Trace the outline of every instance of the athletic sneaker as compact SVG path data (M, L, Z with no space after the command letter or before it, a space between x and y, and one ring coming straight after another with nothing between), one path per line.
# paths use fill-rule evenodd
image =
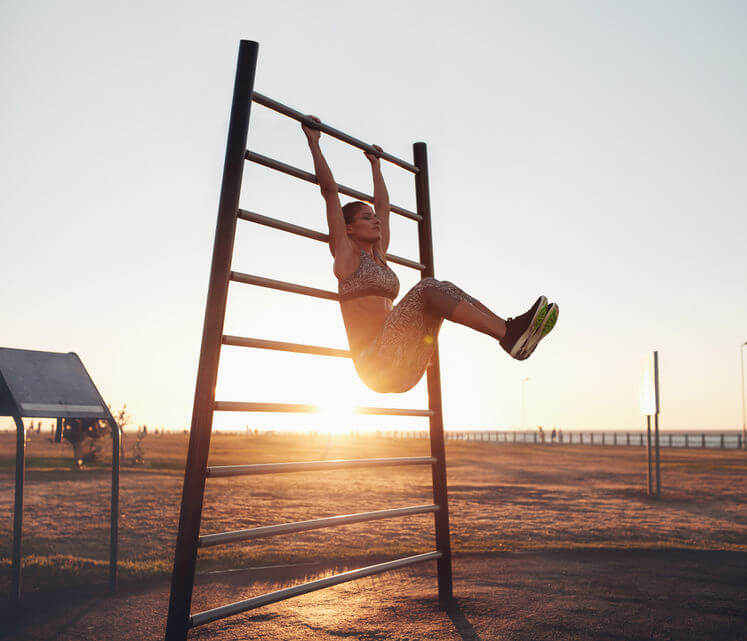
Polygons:
M501 346L512 358L517 358L526 345L527 341L531 338L535 331L541 327L545 319L547 311L547 298L541 295L528 311L515 318L508 318L506 321L506 333L500 341Z
M541 340L547 336L557 323L559 315L559 307L555 302L546 307L546 313L542 321L535 332L525 342L524 346L516 358L519 360L526 360L533 352Z

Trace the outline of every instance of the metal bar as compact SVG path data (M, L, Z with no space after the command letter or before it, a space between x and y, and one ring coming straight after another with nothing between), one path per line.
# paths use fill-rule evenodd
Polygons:
M433 503L441 507L435 515L436 546L441 555L438 561L438 578L439 600L441 607L445 608L449 606L453 598L451 556L444 438L438 342L437 337L434 343L434 351L427 369L428 404L431 415L429 420L431 455L436 458L436 462L432 467ZM415 165L420 169L415 178L417 210L421 218L418 228L420 260L427 267L422 273L422 278L433 277L435 273L434 264L428 172L427 147L425 143L419 142L414 144L413 150Z
M109 587L112 592L116 591L118 582L118 531L119 509L119 473L120 463L121 433L118 425L107 408L107 411L110 415L110 425L112 437L112 467L111 490L110 521L110 545L109 568Z
M315 413L322 410L318 405L287 403L272 403L221 401L215 401L214 406L214 411L264 412L285 413ZM350 413L368 415L429 417L433 414L431 410L371 407L357 407Z
M314 581L283 589L263 595L216 608L192 615L189 620L190 627L195 627L266 605L311 592L361 578L415 564L441 558L442 554L436 551L395 560L349 571Z
M367 152L372 153L379 157L414 173L418 173L418 168L410 163L385 152L378 152L372 146L328 125L311 119L306 115L290 107L261 94L255 91L253 95L254 102L321 131L331 136Z
M107 404L102 397L97 387L94 384L94 389L99 400L100 405L106 413L106 419L110 426L112 438L112 463L111 486L110 519L110 545L108 578L110 591L115 592L117 588L118 578L118 532L119 510L119 485L121 438L121 432ZM91 381L91 377L80 358L74 354L83 370Z
M315 174L300 169L285 163L257 153L247 149L245 153L245 158L250 161L314 184L318 184ZM365 202L373 203L373 196L372 196L337 183L338 192ZM405 217L413 220L420 221L420 215L397 205L390 204L390 210Z
M351 355L348 350L315 346L253 338L224 335L222 341L224 345L265 349L299 353L349 358Z
M25 467L25 448L26 440L25 427L21 417L14 414L13 418L16 425L16 446L15 479L12 562L11 601L19 601L21 593L22 545L23 503Z
M247 210L239 209L238 214L238 218L255 223L315 240L326 243L329 241L329 235L324 233L266 216Z
M226 307L229 280L250 115L251 101L259 46L255 41L241 40L239 49L226 150L202 340L197 377L177 539L165 639L169 641L185 641L188 629L195 570L207 462L213 419L213 406Z
M658 349L654 353L654 380L656 407L656 412L654 416L655 467L656 489L656 497L660 497L661 491L660 458L659 421L658 420L660 407L659 386L659 378ZM670 448L672 446L670 434Z
M240 209L238 215L240 219L259 224L269 227L326 243L330 240L327 234L259 214L258 213ZM386 254L385 257L388 261L421 271L425 270L425 266L420 263L391 254Z
M394 466L417 465L431 465L437 461L434 457L396 457L395 458L361 459L299 462L219 466L211 466L207 468L207 476L213 478L233 476L254 475L277 473L289 473L353 468L387 467Z
M306 531L382 519L408 516L438 511L438 505L423 505L409 507L375 511L363 513L336 516L299 522L260 527L201 536L199 541L200 547L205 547L279 535Z
M308 296L328 300L339 301L339 295L335 292L308 287L286 282L248 274L233 271L229 273L231 281L254 285Z
M747 408L745 398L745 376L744 353L744 349L747 345L747 341L746 341L740 345L740 371L742 410L742 444L746 450L747 448Z

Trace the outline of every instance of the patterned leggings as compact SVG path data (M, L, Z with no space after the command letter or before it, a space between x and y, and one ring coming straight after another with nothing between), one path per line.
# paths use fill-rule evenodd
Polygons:
M365 384L373 390L381 393L406 392L417 384L422 377L435 348L435 342L443 320L460 300L479 305L478 301L450 282L437 280L433 278L425 278L417 283L400 301L387 316L381 329L371 345L355 359L356 370Z

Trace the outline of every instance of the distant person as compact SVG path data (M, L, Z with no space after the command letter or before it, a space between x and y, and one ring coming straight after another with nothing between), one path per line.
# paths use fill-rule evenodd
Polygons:
M420 281L394 307L393 302L399 292L399 280L387 264L385 257L390 237L390 203L378 156L372 152L364 152L371 165L374 187L374 208L359 200L341 206L337 184L320 148L320 131L303 123L302 128L308 140L318 183L326 205L330 250L334 258L333 271L339 282L340 305L352 357L357 373L368 387L378 392L405 392L415 386L421 378L434 351L436 339L444 318L494 337L510 356L523 361L532 354L540 341L551 331L557 322L559 308L541 295L528 310L515 318L502 319L481 303L450 282L427 278ZM471 233L480 234L480 227L472 226Z
M551 434L551 443L554 444L557 437L557 432L555 428L553 428Z
M563 442L563 434L562 429L558 429L558 440L561 445Z

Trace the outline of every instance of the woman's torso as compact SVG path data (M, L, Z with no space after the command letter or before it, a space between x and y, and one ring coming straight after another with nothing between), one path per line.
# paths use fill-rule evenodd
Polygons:
M394 300L399 292L399 282L397 276L376 253L372 256L361 249L359 265L356 270L348 276L339 280L338 289L342 314L352 354L354 359L364 350L372 344L382 327L386 317L392 309Z

